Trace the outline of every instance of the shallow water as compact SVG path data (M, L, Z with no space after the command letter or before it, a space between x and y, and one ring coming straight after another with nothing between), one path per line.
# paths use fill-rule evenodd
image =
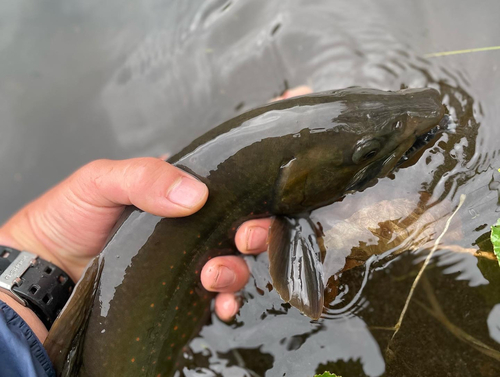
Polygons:
M174 153L209 128L282 92L285 88L307 83L316 91L356 85L388 89L429 86L439 89L457 125L455 133L440 133L421 156L417 156L380 183L314 214L326 232L362 209L384 200L416 198L421 191L428 192L447 217L456 206L461 193L468 196L452 227L461 235L450 242L468 248L482 239L499 216L500 173L498 112L500 50L429 58L428 53L497 45L500 28L496 19L500 3L490 0L477 7L466 1L416 2L403 6L393 0L348 2L308 1L275 2L263 1L178 1L166 3L152 0L132 5L116 1L102 3L53 1L42 6L26 0L0 5L0 94L2 203L0 220L6 219L15 210L85 162L99 157L116 158ZM381 328L395 325L425 252L419 250L391 259L388 255L374 256L364 264L341 274L338 296L330 303L322 320L313 323L283 303L269 285L266 255L247 259L254 275L243 293L244 306L234 322L227 325L213 318L187 348L185 376L309 376L327 369L345 376L500 376L500 360L475 348L464 332L500 353L500 273L494 264L465 253L438 251L414 296L399 334L391 341L392 332ZM428 313L434 294L449 323Z

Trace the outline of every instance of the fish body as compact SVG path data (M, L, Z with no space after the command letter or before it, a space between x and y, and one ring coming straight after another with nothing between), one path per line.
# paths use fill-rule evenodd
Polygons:
M209 311L212 296L201 287L199 275L203 264L213 256L234 253L233 237L237 226L247 219L275 215L277 220L271 229L270 268L274 286L283 298L311 317L319 317L322 307L322 280L317 248L304 246L304 240L316 237L306 217L310 211L338 200L349 191L360 190L390 172L418 137L437 125L444 113L439 93L432 89L410 89L394 92L357 88L349 88L303 96L262 106L229 120L205 134L168 161L174 165L190 173L208 185L210 193L207 203L199 212L186 218L168 219L151 215L130 207L101 254L88 269L64 311L54 325L45 344L59 374L86 376L171 376L180 367L177 363L183 347L196 333Z

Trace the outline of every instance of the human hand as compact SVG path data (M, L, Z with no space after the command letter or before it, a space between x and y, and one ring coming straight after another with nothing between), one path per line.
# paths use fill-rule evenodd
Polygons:
M33 252L57 265L69 274L74 281L78 281L89 261L101 251L113 227L127 205L133 205L152 214L165 217L178 217L190 215L200 209L208 198L208 190L206 186L188 174L159 159L153 158L136 158L122 161L100 160L92 162L77 171L68 178L22 209L0 228L0 244Z
M202 207L209 196L207 187L186 173L159 159L151 158L138 158L121 161L97 160L83 167L68 178L22 209L0 228L0 244L35 253L59 266L76 281L80 278L88 262L101 251L114 225L127 205L133 205L147 212L164 217L178 217L190 215ZM211 259L205 266L201 275L203 285L210 291L222 292L216 299L215 310L221 319L228 320L236 313L239 307L234 293L245 285L249 277L249 271L244 261L235 255ZM267 231L270 224L270 219L251 220L241 226L236 235L235 244L242 253L255 254L266 250ZM311 92L309 88L301 87L285 92L281 99Z
M116 222L127 205L134 205L143 210L159 216L170 217L187 216L199 210L204 204L208 196L207 186L181 170L159 159L153 158L137 158L123 161L100 160L89 163L34 201L23 208L0 228L0 244L22 250L27 250L55 264L67 272L74 281L79 280L88 262L101 251ZM17 303L1 291L0 298L13 308L30 326L42 343L48 332L41 322L31 311Z

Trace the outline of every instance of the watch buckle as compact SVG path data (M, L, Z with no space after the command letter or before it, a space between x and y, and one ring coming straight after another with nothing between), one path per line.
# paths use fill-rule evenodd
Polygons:
M22 285L22 277L26 270L32 266L35 265L38 257L34 254L25 251L21 251L14 261L10 264L0 276L0 290L4 291L8 295L24 306L28 306L27 305L26 301L14 292L13 287Z

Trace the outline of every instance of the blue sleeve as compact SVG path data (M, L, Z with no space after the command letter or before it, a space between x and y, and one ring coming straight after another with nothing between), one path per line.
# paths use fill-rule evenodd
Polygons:
M25 377L37 377L44 376L55 377L56 375L50 360L43 346L31 329L19 315L7 305L0 300L0 376Z

